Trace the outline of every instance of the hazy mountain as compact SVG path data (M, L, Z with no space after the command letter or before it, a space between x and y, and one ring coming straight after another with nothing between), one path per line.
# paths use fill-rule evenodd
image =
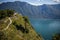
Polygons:
M0 4L0 10L5 9L12 9L20 13L25 16L27 16L31 18L31 17L38 18L47 18L60 19L60 4L48 5L46 4L38 6L31 5L25 2L21 2L17 1L15 2L9 2Z

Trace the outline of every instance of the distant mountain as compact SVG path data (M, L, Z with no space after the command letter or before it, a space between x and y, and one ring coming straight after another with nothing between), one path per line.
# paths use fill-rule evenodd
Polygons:
M34 18L32 17L37 18L49 18L56 19L60 19L60 4L48 5L44 4L44 5L37 6L31 5L25 2L22 2L17 1L13 2L9 2L0 4L0 10L7 9L12 9L20 13L25 16L27 16L31 18Z

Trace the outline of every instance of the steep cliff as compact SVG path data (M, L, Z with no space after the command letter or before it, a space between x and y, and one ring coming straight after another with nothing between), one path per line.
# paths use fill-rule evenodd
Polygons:
M2 14L1 10L0 13L1 15L0 15L0 18L1 18L1 16L3 17L4 16L4 18L0 19L0 40L42 40L43 38L34 31L34 29L30 23L27 17L26 16L23 16L21 14L15 13L10 11L8 12L7 10L5 12L8 13L11 12L12 14L10 15L10 14L8 14L9 16L6 16L7 14L4 16L4 14ZM12 15L12 16L11 16ZM6 16L6 17L5 16Z

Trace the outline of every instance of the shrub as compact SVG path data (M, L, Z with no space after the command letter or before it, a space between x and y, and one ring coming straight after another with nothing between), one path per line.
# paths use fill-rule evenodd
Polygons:
M25 22L29 23L29 22L28 18L24 16L25 17L23 17Z
M60 34L55 34L52 38L52 40L60 40Z
M15 24L17 23L15 22L14 21L13 26L14 24L18 31L19 30L23 32L21 33L29 33L29 30L28 29L23 27L20 23L20 25Z
M0 10L0 19L2 19L6 17L10 17L14 14L14 10L11 10L7 9L5 10Z

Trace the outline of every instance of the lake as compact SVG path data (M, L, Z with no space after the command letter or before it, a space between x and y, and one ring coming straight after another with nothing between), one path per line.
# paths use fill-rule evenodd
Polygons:
M41 36L45 39L43 40L51 40L52 39L52 35L57 34L55 33L60 33L60 19L46 19L34 18L30 18L30 21L35 30L38 34L43 35Z

